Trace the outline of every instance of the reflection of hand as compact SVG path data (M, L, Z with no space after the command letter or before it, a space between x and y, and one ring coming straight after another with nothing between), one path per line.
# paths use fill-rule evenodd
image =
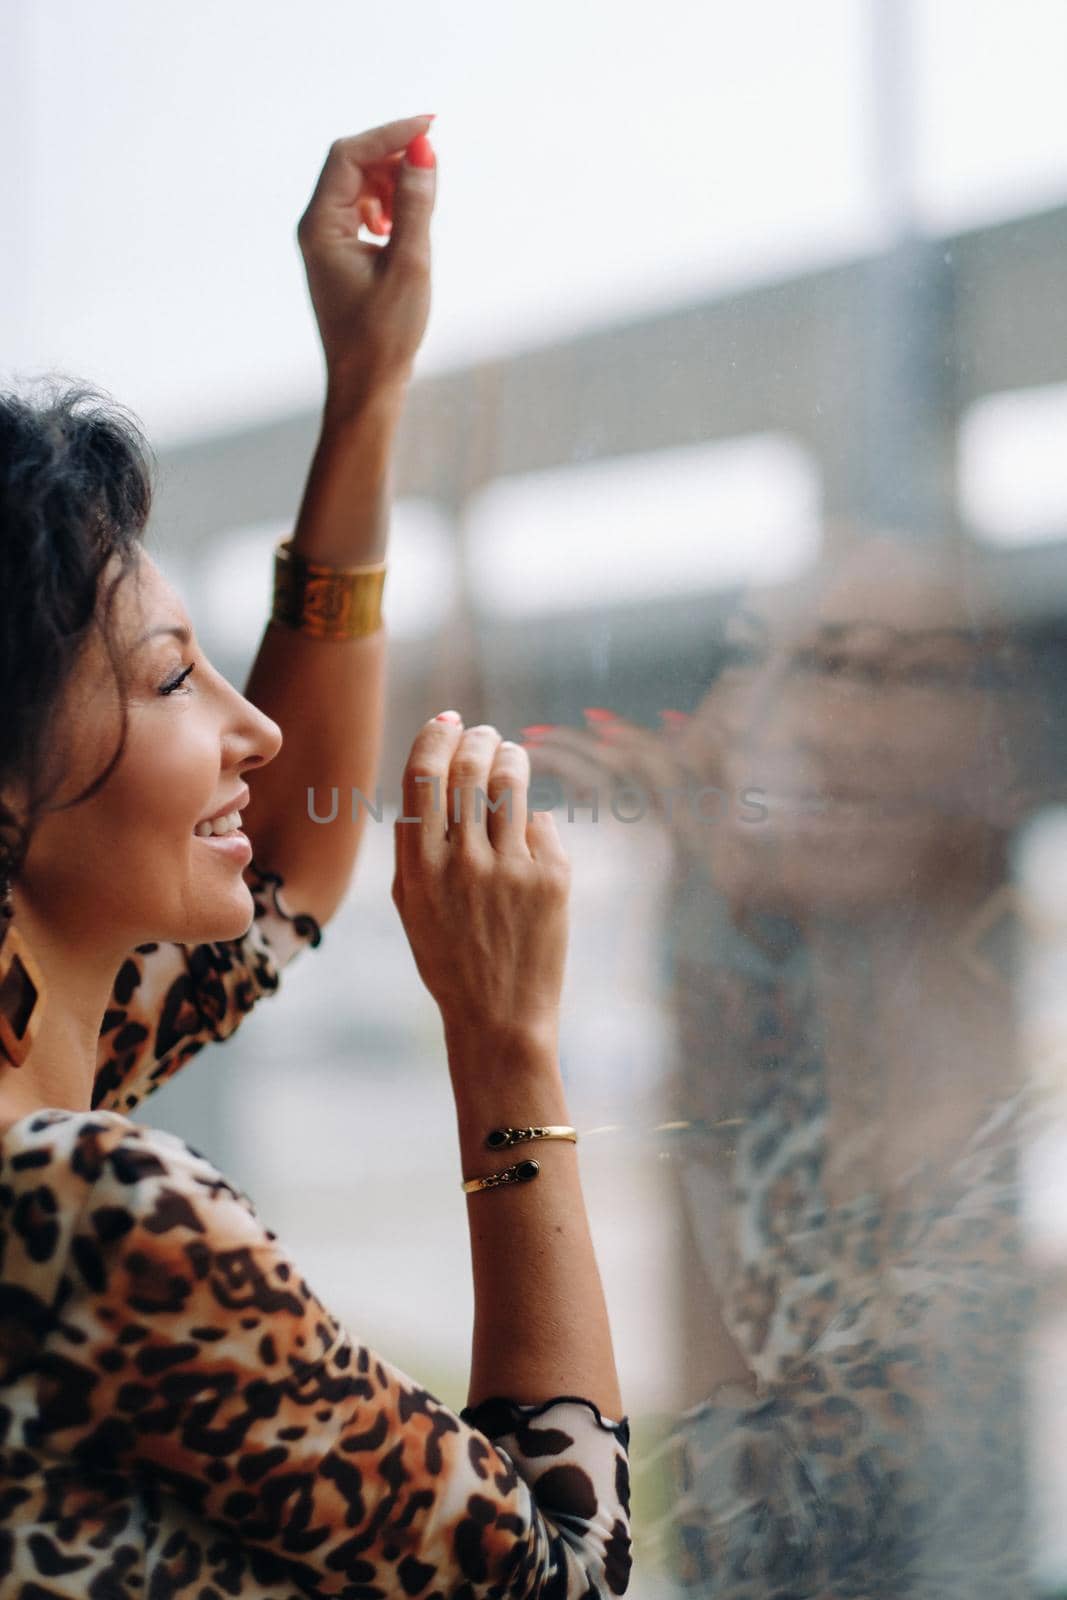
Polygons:
M593 725L589 730L556 725L527 730L526 746L529 751L533 779L555 777L578 802L589 791L597 791L601 803L607 805L616 786L633 785L647 805L646 816L668 827L678 844L693 851L707 852L706 830L695 819L690 799L691 792L715 780L706 768L706 742L696 735L692 719L679 712L661 713L665 721L662 731L641 727L609 712L586 713ZM620 804L627 812L632 808L620 792Z

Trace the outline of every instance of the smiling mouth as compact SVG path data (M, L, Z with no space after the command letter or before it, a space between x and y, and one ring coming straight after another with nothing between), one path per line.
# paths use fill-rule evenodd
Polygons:
M784 791L773 788L763 789L757 784L753 791L761 796L760 804L777 814L802 815L819 815L834 809L871 809L879 804L876 796L844 792L796 791Z
M905 819L915 819L924 814L934 813L941 814L943 809L934 804L922 805L915 797L846 790L824 792L814 791L785 791L753 785L747 791L752 797L751 803L762 806L770 818L787 822L888 822Z
M234 811L212 821L203 821L196 824L193 831L195 836L200 838L227 837L241 830L241 816L239 812Z

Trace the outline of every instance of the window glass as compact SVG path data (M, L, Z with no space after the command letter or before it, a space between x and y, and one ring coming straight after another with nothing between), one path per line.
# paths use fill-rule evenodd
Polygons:
M163 466L152 528L214 661L241 684L270 604L271 546L293 526L317 435L323 375L293 230L332 138L439 101L432 315L397 445L385 603L391 655L379 792L338 796L340 827L365 819L353 885L323 937L231 1039L145 1105L136 1119L180 1133L236 1177L350 1329L455 1407L465 1404L472 1316L469 1250L442 1031L390 897L400 773L418 725L447 705L527 746L539 807L551 809L574 869L560 1055L632 1433L636 1598L1067 1596L1067 524L1067 367L1063 299L1067 239L1066 8L1057 0L840 0L441 7L251 6L173 8L110 4L7 8L0 127L21 158L8 207L14 241L0 264L7 375L58 366L105 384L149 425ZM325 773L292 801L331 811Z

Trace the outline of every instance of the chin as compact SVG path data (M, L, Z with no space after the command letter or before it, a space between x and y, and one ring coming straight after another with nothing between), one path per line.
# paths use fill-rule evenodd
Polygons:
M184 944L213 943L240 939L248 932L254 919L255 904L250 889L242 877L238 877L231 893L227 895L221 893L209 904L204 905L203 914L180 934L177 941Z
M926 828L806 829L803 839L765 827L759 837L725 839L714 857L712 879L733 908L787 915L802 922L813 915L843 915L859 920L920 898L938 898L938 864L945 850L933 849Z

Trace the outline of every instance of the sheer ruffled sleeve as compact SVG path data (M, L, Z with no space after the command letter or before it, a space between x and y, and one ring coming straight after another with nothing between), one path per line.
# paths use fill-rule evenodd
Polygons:
M513 1462L539 1505L552 1515L560 1537L570 1545L577 1561L588 1561L591 1552L603 1582L593 1586L620 1595L627 1587L631 1563L630 1538L629 1422L605 1419L592 1401L576 1396L561 1396L536 1404L522 1403L498 1396L459 1411L461 1419L493 1441L498 1453Z
M151 1483L227 1536L226 1558L268 1585L284 1578L313 1596L399 1595L594 1599L623 1593L629 1580L628 1422L607 1422L590 1402L568 1396L533 1407L495 1399L460 1416L351 1335L317 1297L251 1202L184 1141L109 1113L45 1113L32 1138L62 1148L73 1191L62 1209L68 1267L60 1279L49 1333L38 1361L41 1405L31 1423L33 1442L58 1460ZM220 1560L205 1539L207 1563Z
M291 911L279 897L285 882L280 874L262 868L253 859L244 873L254 901L253 921L242 938L203 944L149 943L134 948L117 974L99 1037L93 1106L128 1112L156 1090L205 1045L228 1038L259 999L278 990L281 971L302 948L319 946L323 932L312 915Z

